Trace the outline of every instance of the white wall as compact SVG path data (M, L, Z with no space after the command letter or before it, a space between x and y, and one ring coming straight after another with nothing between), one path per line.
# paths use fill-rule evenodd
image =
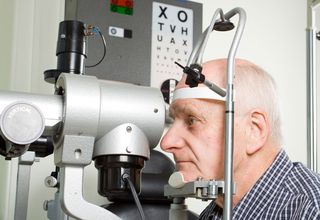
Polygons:
M281 107L283 119L283 131L285 142L284 146L293 160L306 163L306 54L305 30L306 26L306 1L276 0L262 0L258 1L246 0L214 0L196 0L204 4L204 27L208 25L215 10L219 7L226 11L238 6L244 8L247 13L247 22L243 38L238 51L238 57L246 58L260 65L273 75L278 85L281 98ZM63 0L58 1L42 0L31 0L27 1L19 0L2 0L13 9L15 15L10 17L10 13L0 13L0 20L5 22L7 26L13 25L13 43L11 50L7 48L8 53L13 53L10 68L4 69L0 65L1 71L1 82L10 80L2 72L11 71L11 84L9 89L48 93L52 91L51 86L43 82L42 72L47 69L54 68L56 64L55 50L56 44L58 23L63 17ZM53 169L52 156L34 165L32 171L28 219L45 219L46 214L42 209L42 201L53 198L53 191L44 187L43 180ZM213 33L205 53L205 60L226 56L230 45L232 36L228 33ZM86 196L89 201L95 201L99 204L105 203L104 199L96 195L96 170L90 166L86 186ZM13 210L12 201L8 195L9 190L1 190L6 183L1 177L0 182L0 219L12 219L12 213L3 214L1 211L3 206L7 210ZM14 177L15 167L2 169L2 167L7 167L8 162L4 162L1 157L0 162L0 175L8 173ZM199 201L190 200L189 208L197 212L202 210L205 204ZM9 43L5 46L10 47L11 38L3 38ZM5 85L0 84L1 88L8 89ZM5 205L3 198L9 199ZM9 181L14 181L11 176Z
M9 89L10 73L11 48L12 44L13 20L13 5L8 1L4 2L1 2L0 13L0 28L4 31L5 29L6 34L2 34L0 44L0 52L1 50L0 59L0 89ZM10 167L8 162L2 157L0 159L0 177L1 175L0 182L0 219L6 219L7 213L6 205L8 201L8 197L7 192L9 180Z
M268 1L256 1L244 0L240 1L232 0L228 1L219 0L213 1L204 8L204 22L209 21L213 8L220 7L226 11L238 5L247 11L247 22L243 37L238 52L238 57L246 58L256 63L266 69L275 79L278 85L281 98L281 107L283 122L283 130L285 142L284 146L288 151L292 159L306 162L306 109L305 105L306 101L306 48L305 32L306 24L306 1L289 1L291 0L279 1L274 0ZM231 43L230 38L225 38L225 34L213 34L206 51L206 58L210 59L214 57L222 57L227 55L227 49Z

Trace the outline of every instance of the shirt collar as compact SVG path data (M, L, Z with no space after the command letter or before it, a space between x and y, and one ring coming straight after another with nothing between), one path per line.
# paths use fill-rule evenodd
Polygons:
M279 190L293 166L293 165L285 151L282 149L279 153L276 158L272 164L267 170L259 179L251 189L242 199L233 210L233 215L235 219L242 216L246 213L253 213L256 211L253 209L259 209L258 203L263 203L263 205L267 205L271 201L273 197ZM213 202L210 205L210 212L209 216L215 216L217 215L222 217L222 209Z
M288 156L283 149L279 153L276 158L272 164L267 170L259 179L252 188L242 199L233 210L235 218L237 215L242 216L246 213L253 213L257 211L253 209L259 209L264 206L271 202L275 195L283 185L289 173L293 166L293 165Z

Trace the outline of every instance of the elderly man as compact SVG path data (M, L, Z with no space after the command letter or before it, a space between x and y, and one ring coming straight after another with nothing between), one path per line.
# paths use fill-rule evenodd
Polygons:
M233 219L320 219L320 177L299 163L292 163L285 152L281 147L281 139L280 118L277 95L274 81L270 75L254 64L244 60L236 60L235 77L234 83L235 89L235 115L234 138L234 180L237 186L236 193L233 197ZM175 91L191 91L183 96L178 96L170 106L170 113L174 120L172 125L161 141L161 146L164 151L172 153L176 164L176 169L181 172L186 181L194 181L199 177L218 180L224 179L224 134L225 104L223 100L209 95L190 96L193 90L186 85L184 76L177 86ZM207 62L203 67L203 72L208 80L224 88L226 84L226 59ZM221 219L223 215L223 195L211 203L200 215L200 219ZM207 94L214 93L208 89Z

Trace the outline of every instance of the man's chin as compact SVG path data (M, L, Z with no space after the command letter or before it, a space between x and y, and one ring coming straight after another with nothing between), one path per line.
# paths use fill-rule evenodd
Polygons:
M200 172L197 168L196 165L190 162L178 162L176 163L177 169L178 171L182 173L183 176L185 181L187 182L191 182L196 180L200 177L202 177Z
M191 182L197 180L199 176L195 175L195 172L186 171L182 170L179 170L179 171L183 176L184 180L187 182Z

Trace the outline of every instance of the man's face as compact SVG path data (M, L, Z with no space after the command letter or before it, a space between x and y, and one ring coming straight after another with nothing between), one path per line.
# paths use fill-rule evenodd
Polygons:
M179 99L174 101L170 107L170 115L174 118L174 122L161 141L161 148L165 151L173 154L176 164L177 170L182 173L186 181L193 181L200 177L207 179L223 179L224 161L224 149L224 102L211 100L197 99Z

